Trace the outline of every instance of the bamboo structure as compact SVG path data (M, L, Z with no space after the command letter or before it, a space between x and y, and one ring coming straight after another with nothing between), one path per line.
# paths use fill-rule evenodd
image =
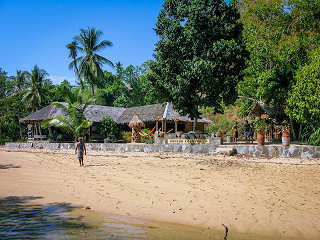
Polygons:
M130 128L132 128L131 142L136 143L141 143L141 137L139 133L141 130L141 128L145 127L145 125L139 118L137 114L134 114L132 119L128 124Z

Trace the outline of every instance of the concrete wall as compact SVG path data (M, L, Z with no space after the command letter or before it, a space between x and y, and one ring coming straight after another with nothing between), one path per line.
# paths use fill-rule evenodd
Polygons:
M320 158L320 147L296 145L285 147L278 145L268 145L264 146L250 145L221 145L212 143L210 144L142 144L128 144L106 143L87 143L86 145L88 150L103 151L126 152L171 152L194 153L213 154L217 154L216 149L227 148L234 148L238 154L246 154L258 157L260 156L281 157L316 158ZM38 149L57 150L74 149L75 147L73 143L49 143L43 142L23 143L7 142L4 147L11 148L31 148Z

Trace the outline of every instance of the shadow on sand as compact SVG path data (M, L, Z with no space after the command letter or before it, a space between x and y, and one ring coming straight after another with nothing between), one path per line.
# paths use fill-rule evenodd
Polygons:
M70 217L65 214L69 212L74 208L68 203L56 203L44 205L35 205L29 202L32 200L40 199L43 197L25 196L21 197L13 196L0 199L0 239L14 238L15 239L31 239L54 238L57 236L65 236L68 230L86 230L92 228L81 222L81 216L75 217Z
M18 166L11 164L0 164L0 169L4 169L15 168L20 168L20 166Z

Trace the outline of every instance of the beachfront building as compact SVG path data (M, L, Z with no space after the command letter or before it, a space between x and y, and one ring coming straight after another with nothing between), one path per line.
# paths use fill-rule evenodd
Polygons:
M105 136L99 136L97 129L98 123L105 117L110 117L118 124L121 129L126 130L130 130L128 126L134 115L137 114L140 120L144 122L146 127L151 129L156 126L158 121L159 127L164 132L178 132L176 131L187 132L192 131L193 125L193 120L186 116L179 114L173 107L172 103L165 103L163 104L157 104L126 108L95 105L88 105L85 111L85 115L86 119L91 120L93 124L90 130L91 139L100 139ZM29 131L28 138L43 138L41 134L41 121L48 119L52 119L59 115L62 116L65 114L63 108L54 105L50 105L32 113L24 118L20 119L20 122L27 124ZM197 130L204 132L212 121L205 118L198 119ZM61 103L65 105L68 103Z

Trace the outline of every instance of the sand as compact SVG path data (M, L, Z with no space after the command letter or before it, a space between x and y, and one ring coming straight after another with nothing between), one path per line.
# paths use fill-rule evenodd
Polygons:
M3 148L0 152L0 198L11 196L28 196L41 197L35 201L40 203L65 202L84 207L88 206L97 211L159 221L183 224L206 228L221 228L222 223L228 226L230 230L243 233L277 236L275 239L294 237L298 239L320 239L320 160L283 159L261 159L187 154L133 153L91 152L85 158L85 167L81 167L72 152L58 153L24 152L8 151Z

